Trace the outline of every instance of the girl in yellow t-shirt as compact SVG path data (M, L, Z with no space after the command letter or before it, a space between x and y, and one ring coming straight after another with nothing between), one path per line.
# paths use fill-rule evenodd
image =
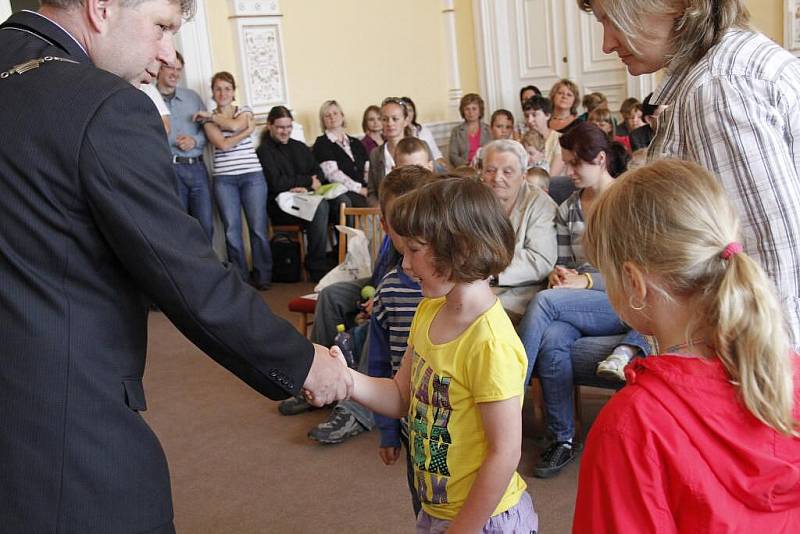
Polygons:
M524 481L516 472L521 450L521 411L527 362L523 346L490 286L489 280L504 270L513 257L515 233L491 190L478 182L461 178L441 179L399 198L392 204L388 214L389 228L403 240L405 251L403 269L420 282L423 298L414 317L403 362L394 379L371 378L353 371L353 399L384 415L398 418L408 415L411 459L417 490L423 508L417 519L417 532L536 532L539 523Z

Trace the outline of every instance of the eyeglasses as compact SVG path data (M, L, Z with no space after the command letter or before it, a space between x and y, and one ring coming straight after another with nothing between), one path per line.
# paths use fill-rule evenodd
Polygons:
M381 107L382 107L388 104L393 104L398 105L404 108L405 109L407 108L407 104L401 98L395 97L386 97L382 102Z

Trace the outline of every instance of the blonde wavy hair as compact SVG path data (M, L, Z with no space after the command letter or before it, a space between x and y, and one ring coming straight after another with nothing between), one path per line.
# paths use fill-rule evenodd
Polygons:
M750 15L743 0L602 0L602 5L611 23L618 29L625 41L625 45L635 54L648 45L648 36L641 29L647 27L643 19L648 15L674 15L675 22L672 34L672 53L666 58L670 69L679 71L698 62L712 46L718 43L723 34L731 28L749 28ZM593 0L577 0L578 8L591 13Z
M721 254L727 244L738 240L739 221L726 195L715 177L697 164L676 160L662 160L623 174L612 187L597 200L588 220L583 242L589 261L601 270L610 291L623 292L625 284L620 276L624 262L632 262L659 282L651 288L666 299L678 296L688 299L696 313L696 320L686 328L687 341L698 328L707 327L711 332L709 340L731 379L736 384L745 407L763 423L786 435L798 435L798 423L792 416L793 392L793 369L787 328L774 286L757 263L743 252L722 260Z

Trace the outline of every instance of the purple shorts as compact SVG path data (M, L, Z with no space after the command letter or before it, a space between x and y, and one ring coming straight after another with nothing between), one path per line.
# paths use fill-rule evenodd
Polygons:
M491 517L481 530L482 534L536 534L538 527L538 516L534 509L532 499L527 491L522 494L519 502L515 506L504 512ZM450 526L450 521L434 518L421 509L417 519L416 528L417 534L444 534Z

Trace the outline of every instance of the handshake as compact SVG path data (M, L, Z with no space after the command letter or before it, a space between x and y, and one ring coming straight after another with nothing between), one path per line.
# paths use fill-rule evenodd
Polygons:
M353 391L353 377L341 351L335 346L330 350L320 345L314 344L315 353L311 367L303 386L303 395L310 404L317 407L322 407L335 401L348 399Z

